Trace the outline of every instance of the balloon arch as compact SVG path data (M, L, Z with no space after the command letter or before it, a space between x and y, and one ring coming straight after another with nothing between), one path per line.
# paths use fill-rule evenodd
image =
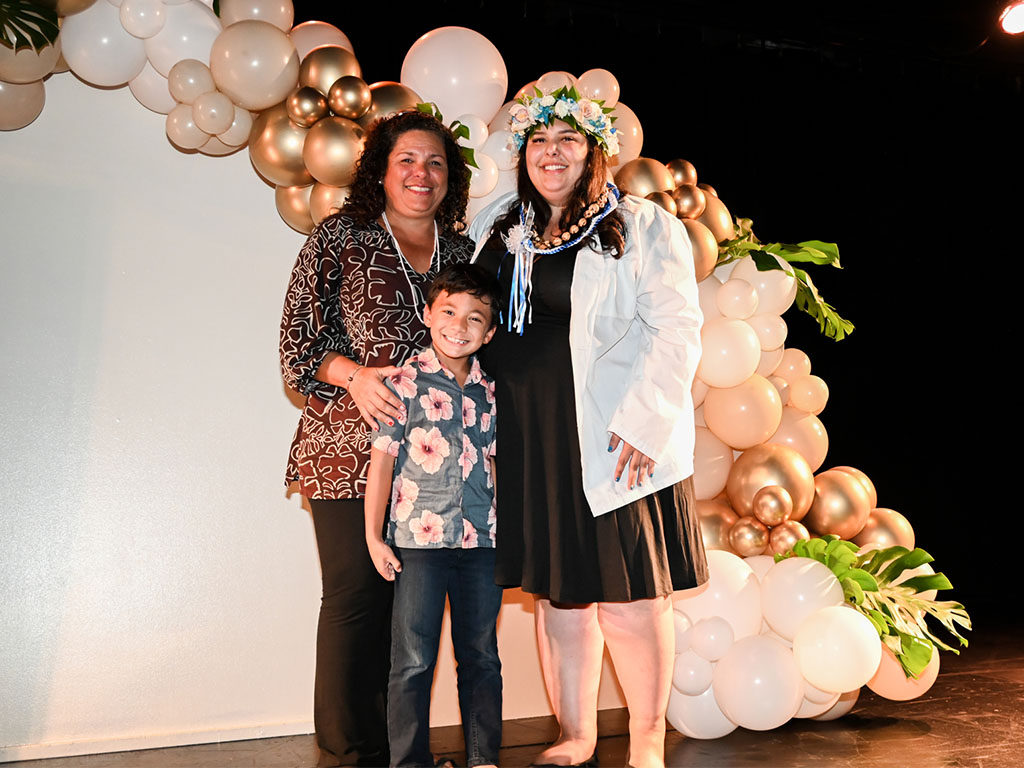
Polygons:
M828 401L828 388L801 350L786 347L787 326L782 316L810 281L781 257L798 252L819 263L833 263L826 243L764 248L684 159L665 164L642 156L643 130L637 115L619 100L620 85L610 71L597 68L579 75L547 72L515 94L537 87L546 92L567 85L611 108L621 147L614 178L625 191L651 199L680 218L691 237L703 316L703 354L694 386L698 512L712 575L706 587L676 596L676 664L668 720L691 738L718 738L740 726L763 731L797 718L835 719L851 710L863 685L890 699L909 699L926 692L939 672L938 647L954 650L931 632L922 617L931 615L965 645L956 627L971 628L961 605L935 600L935 590L950 587L944 576L933 572L904 515L878 505L877 489L864 473L850 466L820 470L828 449L828 435L819 416ZM258 176L275 187L276 210L289 226L305 234L345 201L366 127L381 116L432 101L444 116L469 128L464 143L475 150L468 218L515 184L516 153L509 148L507 69L492 42L471 29L444 26L420 37L405 55L400 82L365 82L350 39L337 27L315 20L294 26L292 0L221 0L219 16L201 0L57 0L60 32L40 41L44 22L26 14L35 33L0 41L0 130L18 130L30 124L44 108L46 76L68 70L97 87L127 86L144 107L166 116L166 135L176 147L217 157L247 148ZM838 337L853 327L825 313L818 317Z

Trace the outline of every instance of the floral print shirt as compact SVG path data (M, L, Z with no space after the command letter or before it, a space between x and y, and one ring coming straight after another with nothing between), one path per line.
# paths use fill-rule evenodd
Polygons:
M396 458L387 539L392 546L412 548L490 548L495 546L496 515L490 457L495 453L496 412L493 380L484 373L474 355L464 387L459 386L453 374L441 363L431 347L412 356L387 383L403 401L405 412L391 427L383 423L372 435L372 446Z

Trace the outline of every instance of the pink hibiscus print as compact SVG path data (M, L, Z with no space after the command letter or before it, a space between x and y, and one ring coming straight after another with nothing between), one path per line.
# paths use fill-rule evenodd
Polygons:
M393 457L397 457L399 453L400 442L393 440L390 436L381 434L373 442L373 448L380 450Z
M476 421L476 406L474 401L468 397L463 397L462 401L463 405L462 411L463 425L466 428L472 427Z
M424 409L426 417L431 421L450 420L454 415L453 402L451 396L440 390L430 387L427 394L420 396L420 404Z
M463 531L462 548L476 548L478 545L478 535L474 526L465 518L463 518Z
M490 429L492 421L492 412L482 412L480 415L480 427L481 431L486 432Z
M495 385L493 381L485 381L485 397L488 403L495 404Z
M422 467L425 472L429 474L436 473L441 466L445 458L450 455L450 446L436 427L432 428L429 432L420 427L416 427L410 433L407 441L409 456L415 464Z
M409 524L410 529L414 536L415 543L420 546L431 544L440 544L443 540L443 520L441 516L428 510L424 510L420 517L412 520Z
M413 366L407 364L402 367L402 369L391 377L392 382L398 395L404 399L409 399L415 396L417 391L415 383L417 372Z
M391 507L393 519L403 522L408 519L414 508L414 504L419 494L418 484L400 475L394 481Z
M417 356L416 361L419 366L420 370L426 373L435 373L440 371L442 367L440 362L436 356L432 349L426 349Z
M459 465L462 469L462 474L463 480L468 479L473 467L478 461L476 448L467 435L463 435L463 449L458 460Z

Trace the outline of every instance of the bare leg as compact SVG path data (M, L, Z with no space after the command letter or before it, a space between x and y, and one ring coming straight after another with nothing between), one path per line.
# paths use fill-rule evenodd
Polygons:
M542 671L550 700L561 730L558 740L535 759L538 764L572 765L587 760L595 751L597 739L597 703L604 645L596 604L570 607L556 607L548 599L536 598L536 628Z
M674 636L671 599L667 596L624 603L598 603L598 620L609 649L629 710L630 752L629 763L636 768L664 768L665 715L669 698L674 657Z

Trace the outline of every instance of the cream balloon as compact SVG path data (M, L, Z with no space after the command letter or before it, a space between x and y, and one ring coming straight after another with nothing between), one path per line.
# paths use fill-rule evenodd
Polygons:
M475 216L483 210L491 203L503 195L515 191L517 184L515 171L499 170L497 183L494 188L489 194L479 198L470 198L467 207L466 221L471 223Z
M480 150L490 134L486 122L478 116L470 114L464 114L457 117L451 124L460 123L468 129L470 134L468 138L459 140L460 145L469 147L475 150Z
M734 554L718 550L706 552L709 575L707 586L697 594L692 594L693 590L674 593L673 598L675 610L680 610L695 624L702 619L719 616L729 623L737 640L756 634L760 631L762 617L760 603L760 585L752 570L743 560Z
M696 417L696 410L700 408L710 388L707 384L696 378L694 378L691 388L691 394L695 411L695 419Z
M166 132L169 139L174 145L182 149L197 149L203 145L209 140L210 136L199 128L194 122L192 105L179 104L168 114L165 124Z
M30 47L17 50L0 45L0 80L8 83L19 84L25 84L41 80L53 70L61 56L61 38L59 35L54 43L45 46L38 52Z
M803 699L803 682L793 654L784 644L768 636L753 636L738 640L718 663L714 672L713 690L720 707L728 718L742 727L752 730L768 730L781 726L796 714Z
M0 130L7 131L19 130L33 122L40 114L45 104L45 90L42 80L30 83L11 83L0 81Z
M673 689L670 694L666 717L671 726L689 738L702 739L718 739L734 731L738 726L723 714L716 701L713 688L710 687L698 696L687 696Z
M754 374L737 386L726 388L712 388L705 399L704 412L708 428L720 439L737 450L745 450L765 442L778 429L783 409L777 390L763 377Z
M536 82L536 87L544 93L547 94L563 88L574 88L577 84L577 80L571 73L564 71L550 71L541 76Z
M809 357L802 351L796 348L787 348L784 352L783 357L775 371L775 375L779 376L790 382L796 378L810 374L811 368L811 363Z
M123 28L133 36L142 39L150 38L159 32L166 22L166 12L163 0L125 0L120 4L119 17Z
M789 404L789 382L785 379L776 375L772 375L768 377L770 382L775 386L779 393L781 399L784 406ZM778 365L781 360L781 351L779 354L779 361L776 361L775 368L772 370L777 370Z
M717 307L717 293L723 282L714 275L710 275L705 280L698 282L698 299L703 318L705 324L714 319L721 318L722 316Z
M253 119L251 113L244 109L236 106L234 110L231 126L217 136L225 145L240 147L246 144L249 139L253 124Z
M792 304L797 292L797 284L795 279L782 270L774 270L759 271L751 257L747 256L740 260L735 267L731 276L746 280L754 286L759 295L759 312L768 314L783 315ZM789 264L779 257L775 255L776 262L786 269L790 269Z
M774 378L773 374L781 361L784 351L783 346L773 350L762 350L756 373L770 380ZM788 399L788 383L787 388L786 396ZM786 404L787 400L783 399L783 404ZM784 394L780 390L780 395Z
M689 637L693 624L685 614L677 610L673 610L673 624L675 640L675 654L677 655L682 653L690 647Z
M837 693L828 694L828 698L822 702L815 702L808 699L805 696L798 711L794 716L794 718L804 719L816 717L823 714L832 708L838 701L841 694Z
M793 407L817 415L823 411L828 401L829 391L826 383L820 377L810 374L800 376L794 376L790 382L790 402Z
M241 147L224 144L217 136L211 136L205 144L197 149L200 153L211 156L224 156L239 151Z
M724 490L733 461L732 449L705 427L697 427L695 441L694 472L694 490L697 499L712 499Z
M142 105L154 112L166 115L176 106L177 102L169 91L168 80L161 75L147 61L142 70L129 84L130 91Z
M304 59L309 52L318 47L328 45L341 47L354 52L353 47L348 37L339 29L335 26L322 21L306 21L294 27L289 33L289 37L295 47L300 60Z
M210 91L197 97L192 105L193 120L198 128L208 134L215 136L225 132L234 123L235 107L227 96L217 91Z
M793 640L803 621L818 610L827 606L841 606L844 602L844 591L837 578L827 566L813 559L801 557L792 557L778 562L766 573L761 586L761 599L764 618L773 631L785 639Z
M99 2L79 13L65 18L61 28L62 51L65 59L73 72L84 80L94 85L103 87L120 86L135 78L142 70L146 62L146 52L143 41L131 35L122 27L119 16L119 9L105 2Z
M502 171L516 168L518 161L518 154L510 142L511 134L506 130L491 130L480 150L491 157L496 164L498 169Z
M153 67L162 75L167 77L172 67L182 59L195 59L205 63L209 63L213 44L222 31L221 22L211 9L196 0L187 3L165 7L166 20L159 32L144 41L145 53Z
M828 710L822 714L812 718L817 721L832 721L847 714L851 711L858 701L861 689L857 689L840 694L836 703Z
M701 340L702 352L696 375L712 387L725 388L738 386L755 373L761 356L761 349L756 335L749 325L741 320L725 317L705 322L701 330Z
M499 177L499 171L495 162L492 158L481 152L476 152L474 157L478 167L470 167L471 177L469 193L470 197L479 198L490 194L497 184Z
M877 631L866 616L847 606L827 606L807 616L797 629L793 643L793 654L802 675L810 684L823 691L842 692L859 688L870 680L878 668L881 658L881 645Z
M709 617L701 620L693 626L689 638L691 647L696 654L711 662L718 661L735 641L734 635L731 625L724 619L720 617Z
M643 146L643 131L640 121L634 112L622 102L618 102L610 115L615 118L614 127L620 143L620 153L611 159L617 167L621 167L640 156Z
M672 687L683 694L692 696L701 694L711 686L713 675L713 668L710 662L696 653L693 649L689 649L676 656L672 680Z
M768 441L795 449L805 458L814 472L824 463L828 450L828 436L823 424L817 416L801 411L790 406L784 406L777 428Z
M246 20L258 20L270 23L287 33L291 30L294 20L294 9L292 0L220 0L220 17L224 26L227 27L239 21Z
M405 56L401 70L401 83L433 102L447 119L464 114L477 115L489 124L504 101L508 86L507 69L499 51L491 41L476 31L464 27L448 26L429 31L414 42Z
M746 319L757 335L763 350L774 350L783 346L788 334L788 327L785 321L778 315L759 312Z
M166 81L168 90L175 101L185 104L192 104L199 95L217 90L209 66L195 59L183 59L175 64L169 71Z
M604 102L602 107L611 108L617 104L620 92L620 86L614 75L608 70L597 68L586 71L577 79L577 90L583 97Z
M309 211L314 223L319 224L324 218L335 213L340 210L348 198L351 191L350 187L338 187L327 185L318 182L313 185L309 200Z
M275 199L278 211L285 223L297 231L308 234L312 231L314 224L309 211L309 203L312 186L294 186L288 187L278 186L275 191Z
M724 283L716 296L716 302L719 310L724 317L744 320L750 317L756 312L758 304L758 297L755 289L747 282L738 278L731 278ZM758 342L760 346L760 336Z
M216 39L210 53L210 67L216 86L238 106L253 111L264 110L283 101L296 86L299 76L299 60L293 44L285 33L268 22L244 19L225 29Z
M488 128L491 135L500 131L508 132L511 122L511 117L509 109L515 102L515 100L510 100L502 105L496 112L494 116L488 124Z

